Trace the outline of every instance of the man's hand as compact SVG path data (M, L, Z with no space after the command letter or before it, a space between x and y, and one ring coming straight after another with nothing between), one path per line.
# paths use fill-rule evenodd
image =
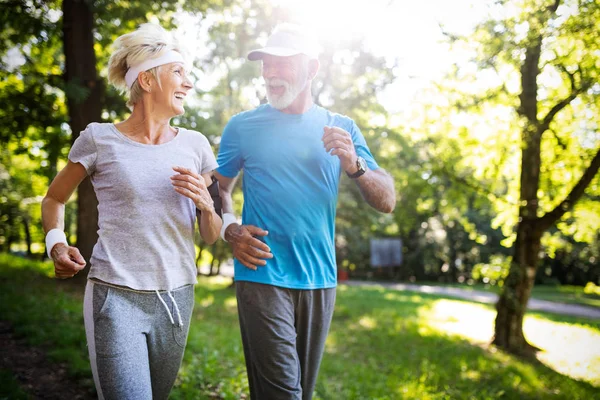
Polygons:
M53 248L50 254L54 263L56 277L62 279L71 278L85 267L86 263L79 251L76 247L68 246L63 243L58 243Z
M351 135L343 129L338 127L332 127L324 126L324 134L322 138L326 151L340 159L341 168L346 172L350 174L355 173L357 169L356 164L357 156Z
M270 248L264 243L257 239L255 236L265 236L269 233L262 229L252 225L240 225L235 223L228 226L225 232L225 239L231 244L233 252L233 256L241 263L249 269L256 270L258 266L262 266L266 265L266 259L273 258L273 254L270 252Z
M211 212L214 207L213 201L208 191L206 183L203 177L186 168L177 166L172 169L179 173L171 177L174 188L177 192L191 199L199 210L202 211Z

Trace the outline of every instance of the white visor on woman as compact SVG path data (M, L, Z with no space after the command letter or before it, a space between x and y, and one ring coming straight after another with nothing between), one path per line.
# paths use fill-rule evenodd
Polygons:
M178 51L170 50L161 56L156 58L152 58L130 68L128 70L125 76L125 80L128 88L132 88L131 87L137 79L140 72L143 72L158 66L176 62L180 62L185 64L185 60L182 55Z

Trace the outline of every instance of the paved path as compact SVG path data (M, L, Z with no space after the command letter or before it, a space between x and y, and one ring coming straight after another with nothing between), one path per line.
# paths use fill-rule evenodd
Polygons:
M412 291L424 293L443 295L458 298L489 304L496 304L498 296L495 293L451 287L436 286L385 282L373 282L353 280L348 280L340 283L355 286L365 286L384 287L388 289ZM548 312L565 315L568 315L600 320L600 308L582 305L561 303L530 298L527 309L531 310ZM233 266L223 264L220 271L221 275L233 277Z
M489 304L495 304L498 298L498 294L474 290L467 290L459 288L411 284L382 282L369 282L363 281L349 280L340 283L352 286L361 286L382 287L387 289L391 289L405 291L412 291L431 294L436 294L459 298ZM530 298L527 309L588 318L593 319L600 319L600 308L589 306L554 302Z

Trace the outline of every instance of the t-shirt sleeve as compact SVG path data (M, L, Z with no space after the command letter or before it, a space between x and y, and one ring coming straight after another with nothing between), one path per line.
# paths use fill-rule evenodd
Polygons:
M73 144L69 153L68 158L71 162L82 164L86 170L88 175L92 175L95 171L97 156L97 149L93 134L93 128L90 123L80 134Z
M231 178L235 177L243 167L243 159L241 151L240 140L237 127L237 120L234 116L226 126L222 134L217 160L218 166L217 171L222 175Z
M364 158L370 170L376 170L380 168L374 158L369 148L363 135L358 127L354 121L352 121L349 133L351 134L354 145L358 156Z
M203 137L201 152L202 160L201 165L201 169L200 173L203 174L215 170L218 166L217 162L209 142L207 138Z

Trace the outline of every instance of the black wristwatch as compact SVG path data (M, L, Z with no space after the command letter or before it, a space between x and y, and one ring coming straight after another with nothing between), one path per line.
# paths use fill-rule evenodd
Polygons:
M353 173L354 174L349 174L346 172L349 178L354 179L355 179L363 175L367 170L367 164L365 159L359 156L358 155L356 163L356 167L358 168L357 172Z

